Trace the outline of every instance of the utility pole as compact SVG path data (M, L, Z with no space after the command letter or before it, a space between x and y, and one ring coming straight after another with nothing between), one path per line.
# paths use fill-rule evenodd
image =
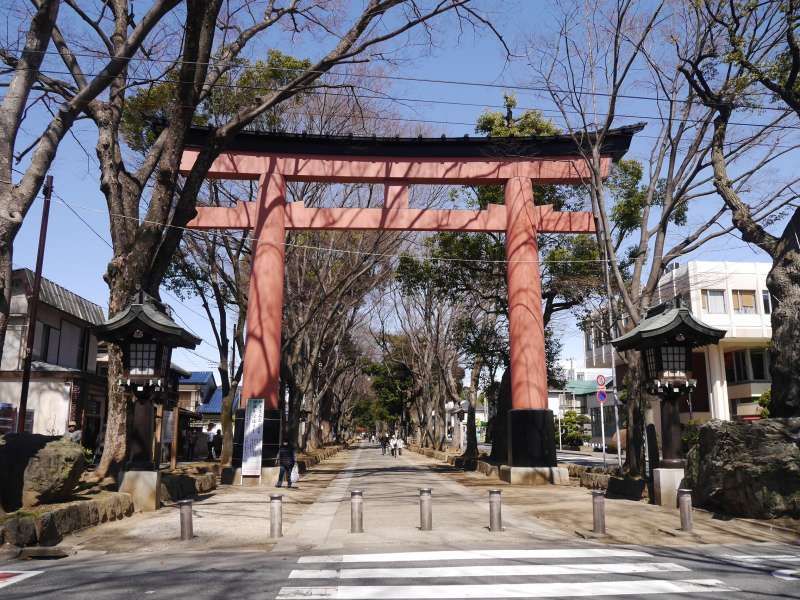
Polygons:
M53 175L46 175L44 187L44 198L34 280L32 293L28 300L28 324L24 360L20 402L18 414L17 432L24 432L26 419L28 391L29 389L33 347L35 338L36 322L41 282L41 276L52 192L53 188Z

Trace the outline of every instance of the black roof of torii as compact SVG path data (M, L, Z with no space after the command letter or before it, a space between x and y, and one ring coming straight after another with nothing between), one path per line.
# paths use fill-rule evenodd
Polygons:
M339 135L321 135L304 133L260 132L246 130L237 134L225 146L225 151L254 152L273 154L298 154L352 156L373 156L407 158L490 158L505 159L539 157L574 157L580 153L580 139L591 139L596 133L576 134L578 141L570 134L560 134L545 136L507 137L472 137L467 135L460 137L390 137ZM600 153L617 161L628 151L633 135L645 128L643 122L606 131ZM188 132L185 144L187 148L201 148L206 146L212 129L195 127Z

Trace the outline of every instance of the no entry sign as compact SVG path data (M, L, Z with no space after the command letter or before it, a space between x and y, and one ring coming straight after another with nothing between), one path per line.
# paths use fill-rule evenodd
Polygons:
M597 385L602 387L605 386L606 380L605 376L601 374L596 377L596 381Z

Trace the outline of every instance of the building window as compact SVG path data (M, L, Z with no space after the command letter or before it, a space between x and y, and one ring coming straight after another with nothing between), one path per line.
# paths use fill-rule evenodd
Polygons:
M703 311L710 314L722 314L726 313L725 294L725 290L706 289L701 290L702 302Z
M132 343L130 346L129 359L130 375L154 375L156 362L156 344L148 343Z
M767 352L763 349L750 349L750 359L752 371L752 379L758 381L766 381L770 379L768 373Z
M762 300L763 314L767 315L771 314L771 296L769 290L762 290L761 294Z
M755 291L751 290L733 290L732 293L734 313L741 314L756 314Z
M593 348L592 340L591 329L590 329L585 332L585 350L590 352Z
M37 320L35 325L34 342L32 353L32 359L53 364L58 364L60 337L60 330Z

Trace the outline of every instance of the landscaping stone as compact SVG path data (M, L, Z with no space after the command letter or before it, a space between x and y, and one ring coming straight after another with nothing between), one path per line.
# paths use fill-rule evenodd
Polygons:
M61 438L26 433L22 434L11 433L0 437L0 479L3 483L0 487L0 504L5 512L14 512L22 507L22 494L24 482L24 474L27 466L32 457L45 447L48 443Z
M689 453L685 484L692 488L695 505L737 516L761 518L800 517L800 418L785 419L767 419L751 422L735 422L711 421L700 427L698 446Z
M44 546L53 546L61 542L63 537L56 524L54 513L50 512L37 517L35 521L35 526L38 544Z
M634 500L641 500L644 494L646 487L646 480L642 479L637 479L626 477L615 477L613 476L609 478L607 486L607 497L612 498L620 498Z
M580 485L585 488L603 490L607 489L610 477L608 474L585 471L580 476Z
M34 518L30 516L13 516L4 522L4 542L11 545L21 547L33 545L37 544L37 538Z
M22 506L29 507L66 500L71 497L79 481L85 466L85 457L81 446L66 439L60 438L49 442L29 459L24 471L22 494Z

